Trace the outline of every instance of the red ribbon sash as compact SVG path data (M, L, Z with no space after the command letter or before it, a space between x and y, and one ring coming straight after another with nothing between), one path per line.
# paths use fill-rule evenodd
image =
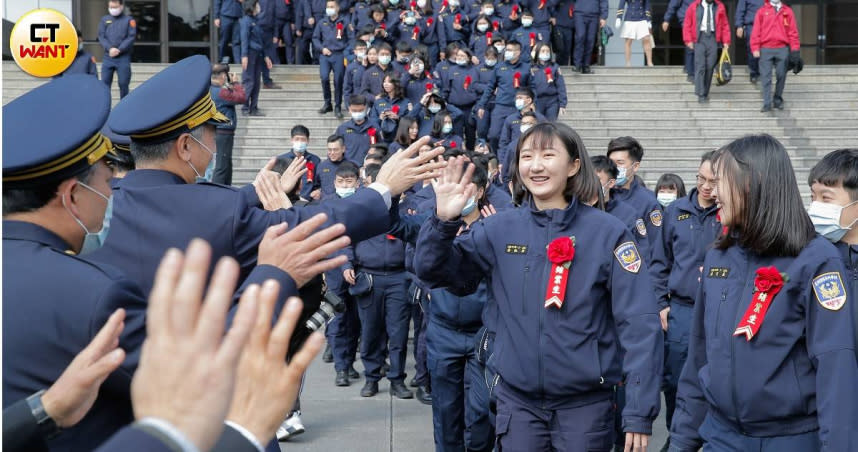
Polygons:
M419 27L414 27L412 37L413 40L418 40L418 38L420 31Z
M521 73L519 72L515 72L513 80L513 84L516 89L520 87L520 83Z
M774 267L757 269L757 275L755 279L755 288L751 302L733 334L733 336L738 336L745 335L747 341L751 341L760 329L770 305L783 286L784 282L781 276ZM762 271L770 273L766 278L761 275Z
M560 309L565 301L566 288L569 273L568 269L570 262L559 264L552 264L551 271L549 278L546 294L544 307L547 308L553 305Z

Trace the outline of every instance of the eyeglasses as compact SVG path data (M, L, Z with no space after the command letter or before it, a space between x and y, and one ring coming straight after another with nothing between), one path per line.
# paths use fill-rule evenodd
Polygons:
M701 186L705 186L716 187L716 185L718 181L718 179L708 179L698 174L696 177L697 184Z

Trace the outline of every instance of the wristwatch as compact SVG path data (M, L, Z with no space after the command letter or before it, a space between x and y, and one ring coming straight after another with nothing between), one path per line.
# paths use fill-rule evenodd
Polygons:
M43 389L26 398L27 404L38 426L39 431L44 438L51 439L57 436L61 431L61 429L45 410L42 401L42 395L47 391Z

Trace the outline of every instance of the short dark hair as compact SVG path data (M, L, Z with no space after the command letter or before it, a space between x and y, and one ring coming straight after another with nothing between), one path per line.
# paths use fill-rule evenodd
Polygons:
M247 15L251 15L255 12L255 8L258 2L258 0L244 0L243 4L244 8L243 9L245 14Z
M590 158L594 168L594 172L603 172L608 175L610 179L615 179L619 176L619 172L617 167L615 163L611 160L605 156L597 155Z
M608 158L614 152L623 151L627 151L631 159L637 162L641 162L644 154L644 150L638 141L634 138L630 136L625 136L612 139L609 143L606 155Z
M374 149L373 154L377 154L384 160L387 155L389 150L387 143L383 142L378 142L371 145L369 149Z
M368 47L368 43L364 40L360 39L356 39L354 42L353 48L362 47Z
M366 106L367 102L366 98L362 95L356 94L350 96L349 101L349 106L355 105L356 106Z
M762 134L746 136L733 141L719 150L714 164L716 177L732 189L725 193L718 193L719 198L729 197L734 208L729 233L720 237L715 246L722 250L736 245L762 256L797 256L801 251L817 234L803 204L789 156L781 143L770 135Z
M271 169L272 172L282 173L287 169L294 159L294 157L283 155L276 157L274 164Z
M294 137L300 135L306 136L308 139L310 136L310 132L308 128L300 124L299 124L297 125L296 125L292 128L290 133L290 137Z
M50 183L42 184L26 188L7 188L9 185L4 185L2 192L2 215L6 215L18 213L32 212L42 208L58 195L58 190L61 183L72 178L84 183L89 183L91 177L94 172L95 166L91 166L77 174L66 179Z
M120 5L124 5L124 0L109 0L108 3L115 2L115 3L119 3Z
M483 196L477 200L478 207L482 208L486 203L485 201L487 193L488 183L488 176L487 167L478 164L470 163L476 166L475 167L471 180L471 182L475 184L476 188L478 189L482 188L484 191Z
M382 165L377 164L369 164L365 166L364 171L365 177L372 178L373 182L375 182Z
M358 177L359 173L359 169L357 165L352 162L348 161L344 161L336 168L335 176L342 177Z
M490 57L498 58L500 56L499 55L496 49L492 46L487 46L485 51L484 54L484 59Z
M449 43L446 48L446 55L451 55L457 51L461 46L456 42L454 41Z
M464 151L458 147L452 148L454 147L445 147L445 151L442 155L442 157L445 161L459 156L461 155L465 155Z
M373 152L369 152L364 158L364 162L366 162L366 160L377 160L381 162L385 161L384 160L384 155L377 153Z
M327 138L326 143L332 143L339 142L340 144L344 144L344 140L343 136L336 134L332 134Z
M564 196L568 202L575 198L584 203L597 197L601 187L595 182L593 166L582 139L570 126L557 122L543 122L532 127L522 134L516 147L510 170L513 184L513 199L516 205L521 205L527 194L525 187L519 176L518 163L522 146L526 142L531 140L537 148L547 148L553 145L553 139L558 139L564 146L569 156L571 161L579 160L580 167L578 172L567 180Z
M808 177L808 185L812 185L817 182L823 185L830 187L842 185L849 195L851 200L858 200L858 149L854 148L847 148L834 151L824 156L811 170Z
M408 41L398 41L396 44L395 50L398 52L405 53L410 53L414 51L413 47L411 45Z
M716 151L712 150L705 153L701 156L701 160L700 163L701 165L706 162L709 162L710 164L714 163L716 155Z
M517 89L516 88L515 95L525 95L532 99L536 99L534 93L530 88L522 87Z
M512 39L505 42L506 45L512 45L521 49L522 45L518 40Z
M672 173L665 173L660 176L656 184L655 191L656 195L661 189L673 189L677 191L677 198L684 198L687 194L685 185L681 177Z
M534 16L533 12L529 9L523 9L521 15L522 16L527 16L534 17Z
M214 63L212 66L212 71L211 69L212 76L213 76L230 72L229 71L229 65L224 63Z
M389 53L393 53L393 48L386 42L381 42L374 45L374 46L377 50L379 53L383 50L387 50Z

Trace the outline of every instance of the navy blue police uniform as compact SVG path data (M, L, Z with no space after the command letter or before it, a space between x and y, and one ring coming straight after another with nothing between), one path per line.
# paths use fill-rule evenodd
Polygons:
M96 62L95 57L81 48L78 52L71 64L65 71L57 76L55 77L62 77L63 75L80 74L87 74L98 77Z
M441 61L433 66L433 76L436 80L440 81L440 86L445 86L448 82L448 78L450 70L456 65L453 63L451 57L449 57L446 59Z
M336 128L336 134L344 137L345 147L345 158L355 163L362 164L368 152L371 145L371 140L370 135L373 128L375 132L374 136L376 140L381 140L380 126L377 122L371 119L367 118L359 125L352 119L342 123Z
M227 43L232 44L232 55L234 63L240 63L240 43L239 20L243 15L242 4L237 0L214 0L213 14L215 19L220 19L220 31L218 51L218 57L223 61L227 57Z
M3 265L3 394L4 408L52 385L81 350L85 348L116 309L125 308L124 328L118 345L126 351L125 361L103 384L91 409L77 425L64 430L61 435L44 443L38 441L31 450L71 451L92 450L133 419L130 395L131 378L139 360L139 352L145 336L145 301L138 287L112 266L93 263L75 255L76 244L69 243L47 224L41 225L3 215L3 258L9 265ZM3 129L17 132L3 134L3 191L28 189L72 179L87 171L107 154L111 143L100 131L108 116L111 102L109 90L97 79L87 75L69 75L40 86L3 106ZM53 133L43 133L47 126ZM56 108L45 109L46 104Z
M498 212L513 207L512 199L509 192L492 183L489 183L487 188L486 195L488 201Z
M705 258L702 279L694 307L687 362L682 371L671 431L671 451L695 451L703 444L716 450L842 451L853 449L857 424L855 409L858 368L856 364L854 322L850 312L854 297L843 281L846 269L836 248L822 236L815 236L797 256L777 257L760 256L737 245L708 251ZM752 303L760 299L754 283L756 270L771 266L787 276L784 285L771 301L766 313L746 318L760 327L750 340L740 326Z
M391 64L384 68L380 64L376 64L367 68L364 73L360 85L360 89L359 93L363 95L371 105L375 100L377 95L384 93L383 88L383 80L388 75L394 76L395 73Z
M262 209L252 185L239 189L211 183L188 184L179 174L163 169L137 169L118 182L113 194L113 215L110 233L103 247L92 254L92 260L114 264L121 269L140 286L145 295L151 290L155 271L163 253L169 248L184 248L193 237L201 238L210 243L214 260L227 256L235 258L240 265L240 281L247 279L252 270L264 279L266 272L276 273L272 266L256 266L257 250L263 235L268 227L285 222L293 226L316 213L326 212L332 222L342 222L353 240L359 240L386 230L389 216L384 198L377 190L361 190L348 200L334 201L321 205L268 212ZM208 90L210 67L208 59L202 56L192 56L173 64L145 82L114 109L109 121L112 131L130 136L133 143L143 144L165 142L208 122L221 122L227 119L215 109ZM287 285L294 289L294 282L281 280L281 300ZM305 314L314 312L318 307L305 303Z
M457 43L462 47L467 47L470 33L470 21L467 11L461 7L455 9L448 7L443 12L439 12L438 16L439 24L443 29L439 34L439 43L442 50L446 48L450 43ZM461 28L457 30L454 26L458 24ZM453 57L450 55L445 55L448 60Z
M441 35L443 34L443 25L440 21L437 12L432 15L423 18L421 35L422 42L427 48L428 59L430 60L426 62L427 67L431 67L437 64L439 60Z
M481 279L489 278L489 303L497 305L493 365L497 373L492 390L497 396L496 434L499 448L506 450L573 450L586 443L602 451L612 447L612 429L605 429L604 421L613 417L611 388L625 377L629 402L623 411L624 431L649 434L658 412L663 345L657 309L646 267L629 232L619 220L573 199L567 208L538 211L529 206L500 212L471 227L471 233L455 237L463 221L444 222L435 217L423 224L417 244L416 274L431 287L446 287L456 294L474 291ZM566 301L560 309L543 307L550 266L545 250L549 242L561 236L575 237L575 257L569 270ZM496 237L513 237L505 241Z
M534 100L537 111L541 114L549 121L553 121L557 120L561 108L565 109L568 101L565 80L558 65L554 63L543 64L539 63L532 67L533 86L536 97Z
M260 7L260 13L256 16L257 22L261 27L263 40L267 45L264 48L264 56L267 56L273 62L278 61L276 47L273 43L273 40L276 35L275 29L276 17L275 4L284 0L258 0ZM261 68L263 84L268 85L273 83L268 66L263 64Z
M229 122L216 124L216 131L217 159L212 177L214 182L228 185L232 185L232 172L233 166L232 161L235 132L238 120L235 107L246 103L246 94L243 90L243 86L236 87L231 85L225 85L219 86L212 84L210 88L210 93L218 111L228 118Z
M341 160L334 162L327 158L319 163L316 167L314 185L319 187L323 196L336 194L334 183L337 169L346 160L344 156Z
M688 8L694 0L671 0L666 10L663 21L669 23L675 16L681 26L684 22L685 15ZM695 72L694 67L694 50L690 49L686 46L684 57L684 69L686 74L693 77ZM753 22L753 16L749 19L752 24ZM746 35L748 40L750 40L750 36Z
M561 46L555 48L557 56L557 64L561 66L566 66L571 65L572 52L573 52L572 46L574 35L574 24L575 0L560 0L556 6L554 16L556 18L555 33L559 33Z
M542 34L547 41L551 30L549 21L552 17L559 0L519 0L521 7L530 11L533 16L533 21L531 29L538 34Z
M647 263L651 263L653 251L661 248L662 235L661 230L663 222L663 210L652 191L645 187L639 178L635 177L629 189L617 187L611 189L611 198L622 201L635 208L640 218L644 220L650 244L649 249L644 255Z
M356 94L360 94L360 91L363 75L367 67L366 65L356 60L351 61L345 68L343 83L343 98L347 100L351 98L352 95Z
M427 107L420 105L413 111L412 115L418 122L418 136L430 135L433 127L435 116L445 111L450 114L453 125L453 134L461 134L463 131L464 113L452 104L447 103L446 110L443 109L436 113L432 113Z
M500 140L497 149L498 160L503 166L503 173L501 174L504 183L508 183L512 178L511 167L512 169L512 162L515 157L517 144L521 135L521 123L522 115L520 111L516 111L504 119ZM547 119L538 112L534 112L538 122L543 122Z
M607 20L608 12L608 0L577 0L575 6L575 11L573 16L575 35L575 43L573 55L573 66L583 69L589 67L599 25L600 18Z
M532 88L532 80L530 72L530 65L519 60L515 64L506 61L499 63L495 70L495 83L487 87L475 108L485 110L484 114L491 116L488 137L491 143L491 148L497 150L502 129L505 121L511 114L516 113L515 102L515 93L518 88ZM487 108L493 95L495 104L491 112Z
M486 112L482 118L477 117L476 111L472 112L476 122L476 136L480 139L486 140L488 135L491 117L490 113L494 107L494 95L490 94L488 103L485 106ZM491 87L495 86L495 69L497 61L494 66L488 66L484 61L477 67L478 80L484 87L483 95L485 90ZM475 109L480 108L475 105Z
M399 122L399 118L409 115L410 111L408 107L410 103L409 99L405 98L392 99L386 94L374 102L370 117L380 124L382 134L381 138L388 143L392 142L395 137ZM380 119L381 114L385 112L391 112L398 108L397 119L389 118Z
M293 28L295 23L295 7L291 0L284 0L275 2L275 32L280 39L284 48L285 60L285 64L295 64L295 36Z
M644 221L633 208L626 203L615 199L609 199L605 204L605 211L621 221L626 225L627 229L633 236L641 252L645 254L650 247L646 229Z
M476 124L473 109L487 87L480 80L478 67L473 65L468 61L466 65L452 67L448 75L448 83L444 87L442 94L449 104L456 106L463 113L460 122L464 124L464 132L468 144L467 148L472 150L476 135Z
M131 56L137 32L136 22L133 17L123 14L117 16L107 15L103 16L99 24L98 37L99 42L104 49L104 54L102 64L102 80L109 88L112 84L113 74L117 74L120 94L120 98L124 98L128 94L131 77ZM116 57L109 56L109 50L116 47L120 52Z
M405 91L405 95L412 105L414 107L411 112L413 117L417 105L419 105L420 101L427 91L426 85L431 84L432 86L430 90L435 88L435 81L427 69L417 77L409 73L407 73L402 76L402 85Z
M543 42L547 42L550 34L537 31L532 26L528 27L521 26L508 33L508 39L516 41L521 43L521 61L528 64L532 63L531 50L535 47L537 43Z
M266 65L265 60L266 55L270 52L269 48L274 46L270 39L265 41L263 27L258 23L257 17L246 15L240 19L240 56L247 59L247 66L242 75L242 81L247 97L247 101L243 109L245 113L257 111L261 81L262 67Z
M754 57L751 48L750 39L753 29L753 25L756 14L759 8L763 6L765 0L739 0L736 10L734 20L734 26L743 28L744 38L746 40L747 62L749 74L752 79L756 79L760 76L759 65L759 58Z
M342 107L344 77L345 73L344 52L351 38L347 18L341 14L335 19L326 17L317 23L313 36L313 42L314 48L318 54L321 82L325 107L333 105L338 109ZM334 76L334 96L332 105L330 78L331 71ZM323 49L328 49L331 53L327 55L323 54Z
M687 196L670 204L665 211L662 229L662 247L653 250L651 272L660 309L670 307L665 343L664 387L666 407L666 422L669 429L675 408L676 393L680 374L687 358L689 336L695 299L699 291L701 270L706 253L713 245L721 230L721 225L717 218L717 206L702 207L698 200L698 191L695 187Z

